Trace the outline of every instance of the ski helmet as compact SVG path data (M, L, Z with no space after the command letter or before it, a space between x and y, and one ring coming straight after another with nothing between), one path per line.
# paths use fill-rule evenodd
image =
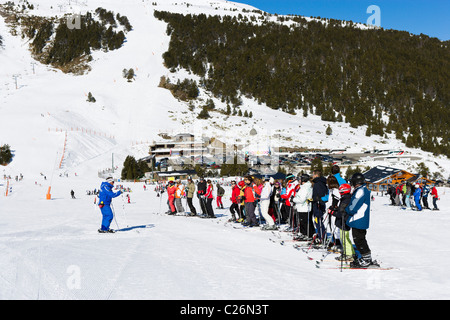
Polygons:
M365 178L363 174L361 173L354 173L351 178L351 182L352 186L361 185L363 185L365 182Z
M343 184L339 186L339 192L341 195L350 193L351 191L351 186L348 184Z
M288 174L285 179L288 181L294 180L295 178L296 177L292 174Z
M307 174L302 174L300 178L301 182L308 182L310 180L310 176Z

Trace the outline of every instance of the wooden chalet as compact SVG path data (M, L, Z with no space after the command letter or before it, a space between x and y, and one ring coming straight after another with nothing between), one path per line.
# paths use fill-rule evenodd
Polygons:
M363 173L365 177L368 189L372 191L379 192L386 192L389 185L403 184L407 182L416 183L422 184L426 182L428 184L433 184L436 182L418 174L414 174L409 172L405 170L382 166L377 166Z

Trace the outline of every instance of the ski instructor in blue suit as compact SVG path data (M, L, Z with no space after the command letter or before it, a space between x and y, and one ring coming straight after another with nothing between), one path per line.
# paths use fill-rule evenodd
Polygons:
M112 177L108 177L104 183L103 181L100 188L99 197L99 207L103 216L102 221L101 229L97 230L101 233L113 233L114 231L109 228L114 216L111 207L110 207L112 199L122 194L120 190L117 192L113 192L112 190L114 186L114 180Z

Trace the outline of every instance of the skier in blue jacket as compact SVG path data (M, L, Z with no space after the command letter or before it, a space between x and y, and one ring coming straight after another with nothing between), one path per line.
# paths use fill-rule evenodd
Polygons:
M361 268L365 268L373 265L377 265L376 262L372 261L371 252L366 239L367 229L369 228L370 216L370 210L371 198L370 193L365 184L365 178L363 174L359 173L355 173L351 179L351 183L354 189L350 203L345 210L349 216L346 222L347 224L352 230L353 241L361 256L360 258L354 260L351 264L352 267Z
M103 233L114 233L114 231L109 228L112 220L113 220L113 213L111 207L110 207L112 199L123 193L119 190L118 192L113 192L112 189L114 186L114 180L112 177L108 177L104 183L103 181L100 188L99 197L99 207L103 216L102 221L101 229L98 230L98 232Z
M420 202L422 194L422 191L419 184L416 184L415 186L414 197L415 203L418 211L422 211L422 208Z
M340 172L340 167L337 165L333 165L331 169L331 174L335 176L338 182L339 186L343 184L347 184L347 181L343 178L341 177Z

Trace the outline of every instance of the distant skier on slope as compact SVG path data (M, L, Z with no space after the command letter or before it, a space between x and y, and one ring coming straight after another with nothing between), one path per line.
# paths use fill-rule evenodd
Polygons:
M114 192L112 191L114 184L114 180L112 177L108 177L104 183L103 181L100 188L99 197L99 207L103 216L101 228L97 232L104 233L113 233L114 231L109 228L114 216L111 207L110 207L112 199L122 194L122 191Z

